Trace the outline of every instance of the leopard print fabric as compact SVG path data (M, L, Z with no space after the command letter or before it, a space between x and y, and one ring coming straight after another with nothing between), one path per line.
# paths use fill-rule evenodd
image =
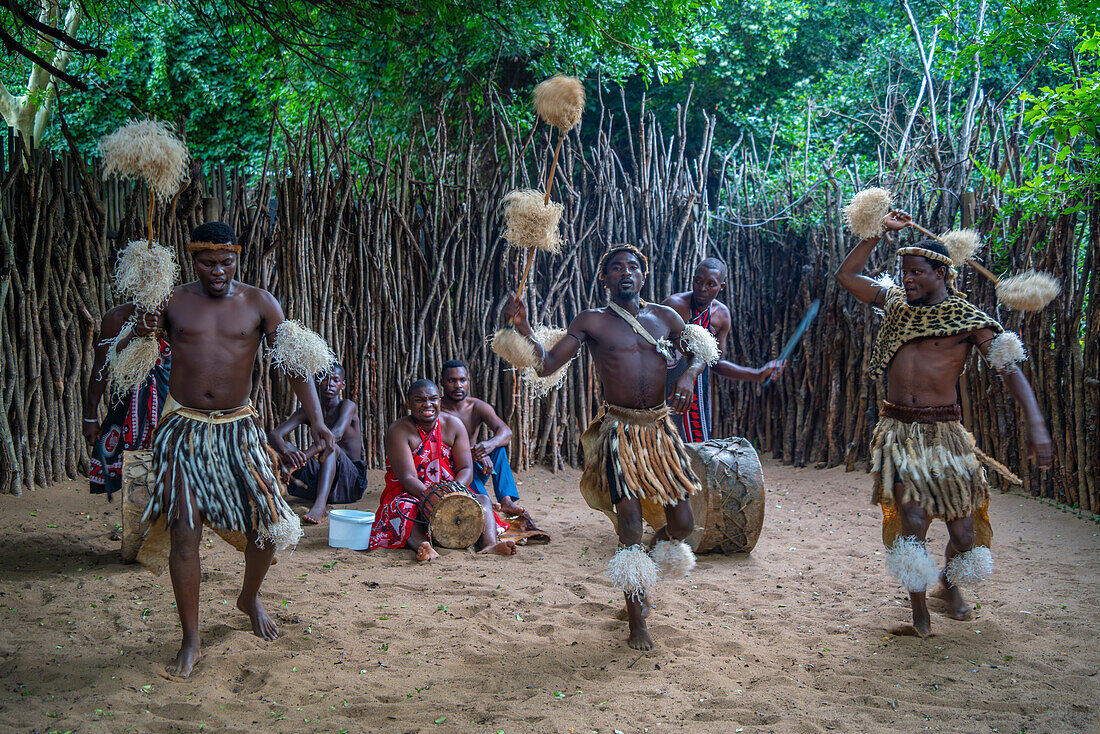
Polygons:
M869 371L871 378L877 378L882 374L901 345L915 338L934 336L948 336L966 333L988 327L998 334L1005 331L1000 324L961 296L953 293L941 303L930 306L912 306L907 303L904 290L899 287L884 288L884 318L873 345Z

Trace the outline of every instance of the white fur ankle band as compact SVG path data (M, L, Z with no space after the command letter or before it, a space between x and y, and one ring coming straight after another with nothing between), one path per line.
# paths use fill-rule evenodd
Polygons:
M651 553L652 558L659 571L667 577L672 578L686 578L696 566L696 558L691 548L684 542L677 540L673 541L658 541Z
M894 545L886 551L886 562L888 570L898 580L902 587L911 593L923 593L938 580L940 572L937 563L930 555L922 542L913 536L896 538Z
M952 585L968 587L974 587L987 580L991 577L993 568L993 561L990 549L984 546L975 546L969 551L959 554L948 562L945 571L946 578Z
M334 353L322 337L296 320L287 319L278 326L275 333L275 341L270 352L274 364L287 374L307 379L321 377L330 373L335 366L336 360Z
M623 591L633 600L640 601L658 582L658 568L646 551L641 545L634 545L626 548L620 548L610 560L608 567L608 577L615 588Z
M693 354L701 358L709 365L713 365L718 362L720 355L717 340L708 330L696 324L687 324L681 336L684 346Z

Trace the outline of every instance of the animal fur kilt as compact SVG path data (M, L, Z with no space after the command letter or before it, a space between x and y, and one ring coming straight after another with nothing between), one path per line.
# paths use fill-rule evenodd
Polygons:
M974 515L975 546L991 547L992 532L988 515L989 489L985 468L992 469L1010 482L1019 484L1020 480L1007 468L978 449L972 434L962 426L960 406L906 407L884 402L871 442L874 489L872 502L880 505L883 512L883 543L892 548L896 538L902 535L900 518L893 491L895 481L902 485L902 503L916 501L929 516L949 521Z
M663 508L677 503L701 490L701 484L692 469L691 456L669 417L669 408L664 405L649 409L634 409L604 404L581 438L585 461L585 468L580 481L580 490L588 505L605 513L618 529L614 506L621 499L634 497L640 499L644 520L655 528L663 527L666 522Z
M250 404L232 410L206 411L181 406L170 394L153 440L153 467L155 482L142 521L150 524L137 560L155 573L160 573L166 564L170 549L169 525L180 520L194 528L195 521L188 495L192 496L204 523L242 552L247 548L247 534L255 530L257 546L263 547L270 542L279 551L296 545L302 534L300 520L283 498L283 489L276 472L277 460L255 420L256 413Z

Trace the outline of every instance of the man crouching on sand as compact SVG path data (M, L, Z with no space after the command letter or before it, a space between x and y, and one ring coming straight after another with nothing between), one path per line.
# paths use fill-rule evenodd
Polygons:
M387 467L385 485L371 533L368 550L379 548L397 549L407 547L415 551L418 562L428 562L439 557L427 536L424 525L418 521L420 499L428 492L431 485L441 481L455 481L468 488L472 479L472 461L466 429L458 417L440 412L440 392L434 382L421 378L409 387L406 404L409 415L398 420L388 428L385 438ZM490 500L484 495L474 494L485 511L485 527L478 542L482 552L510 556L516 553L515 542L498 540L498 528Z

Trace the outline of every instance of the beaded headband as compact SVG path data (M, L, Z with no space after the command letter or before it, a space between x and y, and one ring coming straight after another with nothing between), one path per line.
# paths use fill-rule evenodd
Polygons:
M192 253L203 251L231 251L238 254L241 250L241 246L237 244L227 243L217 243L206 241L201 241L197 242L190 242L186 245L186 249Z
M953 263L949 256L924 248L913 246L908 246L897 249L897 254L901 256L908 255L921 256L942 263L948 267L952 267Z

